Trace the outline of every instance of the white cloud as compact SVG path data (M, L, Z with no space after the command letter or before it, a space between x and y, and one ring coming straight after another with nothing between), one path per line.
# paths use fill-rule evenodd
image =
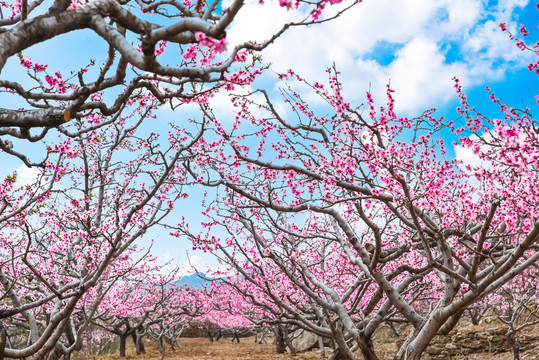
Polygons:
M164 262L168 262L171 258L171 254L168 250L163 253L162 258Z
M469 165L473 167L480 167L482 164L482 162L478 155L474 154L473 150L469 148L465 148L459 145L456 145L454 151L455 149L455 158L460 161L462 162L462 167Z
M480 0L379 0L362 2L337 19L320 25L292 28L279 38L262 53L263 60L272 63L275 70L282 73L289 67L312 82L326 80L325 69L335 61L345 86L345 92L351 101L358 103L363 102L365 92L371 83L375 98L384 103L384 85L390 81L396 91L397 109L410 113L441 105L455 96L452 81L452 76L459 76L466 87L500 79L507 68L526 62L520 52L498 27L500 21L511 22L515 9L525 6L527 2L522 0L502 2L495 6ZM284 23L292 20L298 12L289 12L279 7L277 1L268 1L263 7L252 1L244 7L228 33L228 39L232 45L253 38L260 42L266 39ZM387 54L377 54L382 47L387 50L388 46L396 48L393 59ZM378 62L381 56L387 59L385 63Z
M474 151L475 150L459 145L454 146L455 155L455 159L462 162L461 166L463 169L468 165L474 168L481 168L488 169L492 167L492 165L489 161L485 161L480 158ZM487 132L482 134L481 137L484 141L488 141L493 138L491 134ZM479 141L479 137L475 135L471 135L469 138L472 142L476 143ZM483 147L483 145L480 146Z
M16 181L14 185L15 188L24 187L22 186L30 185L36 182L40 173L40 171L35 168L30 168L23 164L16 170L17 174Z
M210 255L206 256L192 255L179 266L178 275L180 277L191 275L197 272L199 272L207 274L213 271L218 271L226 268L218 263L215 257Z
M199 271L203 270L203 266L205 265L205 261L203 261L201 257L197 255L193 255L189 257L188 261L182 264L179 268L178 276L184 276L193 274L197 271Z
M417 110L418 103L434 106L437 102L445 102L454 96L452 77L457 76L463 81L467 81L467 72L465 67L462 63L446 64L444 56L435 42L425 38L415 38L398 51L396 59L389 66L389 76L392 87L395 91L396 105L400 110L409 111Z

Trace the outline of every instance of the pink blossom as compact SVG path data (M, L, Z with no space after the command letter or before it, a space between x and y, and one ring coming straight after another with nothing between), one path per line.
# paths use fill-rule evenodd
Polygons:
M286 7L288 11L289 10L293 10L297 9L299 5L299 1L295 0L279 0L279 3L281 7Z
M184 60L196 60L197 56L198 49L198 45L196 44L194 44L189 46L182 56Z
M30 69L33 63L32 62L30 58L29 57L25 57L27 58L21 59L21 65L29 69Z
M528 32L526 28L522 23L520 26L520 32L522 35L524 37L528 35Z
M200 45L209 47L210 49L211 50L216 52L217 53L221 53L227 50L227 45L226 38L219 40L212 38L201 32L197 32L196 34L195 32L195 38L199 43Z

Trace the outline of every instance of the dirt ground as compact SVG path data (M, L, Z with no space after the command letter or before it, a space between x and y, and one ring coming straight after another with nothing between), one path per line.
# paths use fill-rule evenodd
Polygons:
M256 344L253 336L249 338L242 338L240 343L232 342L228 339L222 339L218 341L210 342L209 338L180 338L181 348L174 351L168 350L165 354L164 360L253 360L278 359L297 360L320 359L320 356L312 352L292 356L289 354L275 354L275 345L272 345L272 338L269 338L268 344ZM145 339L146 354L136 356L134 347L128 343L127 354L127 359L146 360L160 360L161 356L158 352L155 342ZM94 360L121 360L117 353L112 355L95 357Z
M267 338L267 344L256 344L254 337L249 338L242 338L240 343L232 343L229 338L212 342L207 338L180 338L181 348L175 351L167 350L164 360L264 360L269 359L292 360L307 360L322 359L318 350L300 354L293 356L289 354L277 354L271 338ZM457 348L457 353L453 355L442 355L434 356L427 354L422 358L426 360L434 359L453 360L513 360L513 354L509 351L504 351L488 352L489 349L479 349L475 353L463 355L459 350L459 344L446 338L437 339L439 346ZM539 359L539 326L526 329L519 337L524 337L528 339L522 349L521 360ZM398 339L381 332L375 338L375 348L381 360L391 360L396 352ZM147 354L137 356L131 343L128 344L127 359L138 360L162 360L154 341L146 339L145 344ZM470 342L475 342L477 327L468 326L459 330L460 338ZM95 357L86 360L122 360L117 354ZM492 329L492 325L483 325L485 332ZM494 341L499 345L502 340L499 336Z

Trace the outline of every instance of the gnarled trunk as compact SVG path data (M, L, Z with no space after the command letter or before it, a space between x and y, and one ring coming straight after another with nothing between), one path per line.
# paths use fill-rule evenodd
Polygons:
M514 360L520 360L520 347L518 342L515 337L515 333L509 329L506 335L507 338L509 343L513 350Z
M274 331L275 333L276 352L279 353L285 353L286 351L286 346L282 330L278 327L276 327Z
M358 343L361 352L365 360L379 360L374 350L374 348L371 337L361 334Z
M134 338L135 340L136 353L137 355L144 354L146 353L144 344L142 340L143 340L143 335L141 335L137 333Z
M120 357L126 357L126 345L127 335L125 334L121 334L119 335L120 341L120 350L119 348L120 353Z
M454 328L458 323L462 316L465 311L465 307L449 317L449 318L442 326L438 332L438 334L443 335L448 335L450 331L454 329Z

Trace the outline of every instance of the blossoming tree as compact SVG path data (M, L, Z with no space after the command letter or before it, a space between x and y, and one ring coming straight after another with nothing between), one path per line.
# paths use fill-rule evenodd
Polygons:
M201 184L218 189L216 200L207 203L205 232L192 238L195 247L208 251L220 251L222 258L256 289L280 306L287 306L288 314L305 327L334 339L339 349L331 356L357 360L355 349L359 348L366 359L378 359L370 337L386 320L399 319L412 325L412 331L396 355L396 359L419 359L426 346L439 333L447 333L456 325L467 308L497 290L539 260L539 214L538 209L539 159L538 126L528 109L511 108L491 94L491 98L500 108L500 118L486 118L470 106L457 78L454 84L462 105L457 110L464 120L462 124L436 117L429 110L417 118L398 117L394 109L393 91L388 87L386 106L378 109L369 93L365 113L345 101L336 70L330 68L328 84L309 83L290 71L288 76L311 87L328 106L323 116L288 85L282 91L288 110L276 107L265 90L235 98L237 113L233 125L218 127L218 140L202 139L192 151L197 161L191 161L189 171ZM472 150L482 162L476 165L466 164L447 155L446 139L453 139L453 145ZM308 302L331 317L328 325L307 313ZM278 295L277 284L292 283L285 298ZM216 235L215 228L228 233L226 237ZM529 46L535 52L538 44Z
M160 144L161 138L157 134L136 129L146 114L142 114L140 119L131 123L122 117L112 124L97 129L74 141L69 139L48 148L51 155L58 154L67 162L47 163L42 176L57 180L56 187L40 195L39 199L4 221L0 244L0 277L2 286L0 312L0 320L10 329L27 334L27 343L14 346L4 343L0 351L3 357L18 358L32 356L36 358L44 357L54 348L84 296L94 285L105 292L107 282L114 281L114 277L130 271L132 265L133 243L153 227L162 223L164 218L186 195L182 186L185 182L185 172L180 165L186 149L196 142L202 130L191 135L186 129L171 125L171 130L164 141L169 147L161 151ZM90 308L99 306L98 295Z

